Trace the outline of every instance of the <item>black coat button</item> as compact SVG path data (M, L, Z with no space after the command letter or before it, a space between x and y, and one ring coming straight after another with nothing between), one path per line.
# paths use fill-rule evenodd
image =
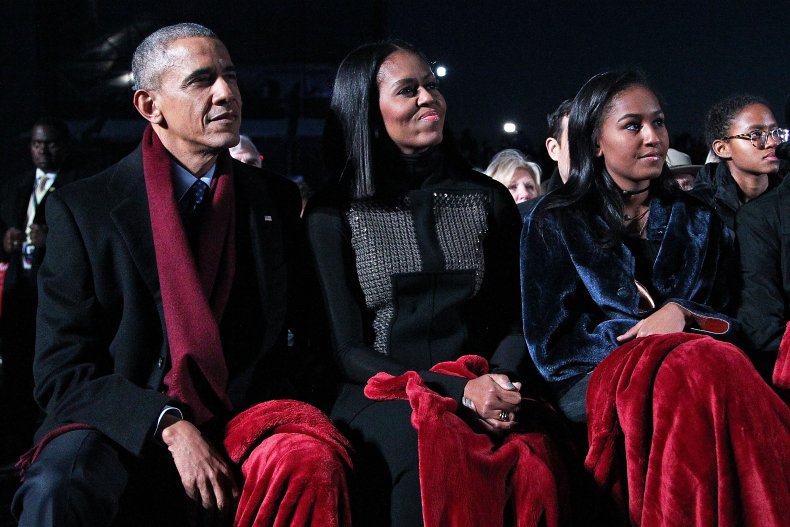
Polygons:
M628 298L629 298L630 295L628 290L626 287L622 287L617 290L617 295L620 299L624 300Z

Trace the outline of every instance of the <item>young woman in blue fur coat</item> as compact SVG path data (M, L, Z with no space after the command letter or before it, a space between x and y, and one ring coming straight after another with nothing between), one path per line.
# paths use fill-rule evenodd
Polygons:
M569 118L570 178L565 186L544 197L525 221L521 242L523 320L528 349L540 373L550 383L562 412L573 422L587 423L590 445L586 465L600 485L610 490L631 523L646 525L707 525L731 517L777 526L785 520L790 480L790 411L760 378L737 347L699 334L726 340L734 331L734 321L721 313L727 308L733 265L733 240L714 211L671 185L664 163L669 140L661 102L638 71L604 72L590 79L574 98ZM754 437L772 437L785 446L764 448L759 441L733 434L729 427L742 428L748 424ZM754 498L741 488L786 489Z

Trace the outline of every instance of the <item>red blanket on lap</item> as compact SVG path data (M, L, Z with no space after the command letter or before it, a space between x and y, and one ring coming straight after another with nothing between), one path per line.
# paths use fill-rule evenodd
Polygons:
M418 433L419 472L424 523L425 527L470 526L495 526L504 524L505 511L509 510L519 527L545 526L549 527L561 525L569 512L563 466L544 433L509 433L499 444L486 434L476 433L457 415L458 405L454 400L441 396L427 387L416 372L411 371L396 377L381 372L369 380L364 395L375 400L408 399L413 409L411 421ZM439 363L431 371L469 378L474 378L488 371L487 362L482 357L464 356L455 362Z
M245 480L234 523L236 527L290 526L336 527L351 525L349 501L344 472L351 467L348 442L323 413L308 404L291 400L275 400L258 404L236 416L226 427L224 445L231 460L240 465Z
M644 527L663 526L790 526L790 410L760 377L744 354L734 346L703 336L678 333L640 338L618 348L594 370L589 386L587 405L590 447L585 463L599 485L611 491L632 524Z

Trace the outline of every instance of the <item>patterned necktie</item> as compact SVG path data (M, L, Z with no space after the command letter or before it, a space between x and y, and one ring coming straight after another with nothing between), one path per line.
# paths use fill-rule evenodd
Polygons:
M183 199L182 217L189 244L192 249L193 253L197 254L196 250L198 245L202 205L208 193L209 187L206 183L198 178L192 185Z
M195 216L199 215L199 211L204 200L208 192L209 187L206 183L199 179L197 179L189 189L181 201L181 212L185 225L189 224Z
M197 208L201 205L207 193L209 188L207 184L201 180L197 179L190 189L193 193L193 203L192 212L194 213Z
M47 174L42 174L37 180L35 189L34 190L34 194L36 203L36 207L42 201L47 189L47 185L50 180L50 176Z
M37 194L41 194L44 191L49 180L49 176L45 174L44 174L38 178L38 181L36 191Z

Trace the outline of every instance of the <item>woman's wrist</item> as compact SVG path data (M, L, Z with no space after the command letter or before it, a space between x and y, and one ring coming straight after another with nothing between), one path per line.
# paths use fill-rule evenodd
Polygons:
M673 302L669 302L663 307L673 309L682 316L686 324L687 325L694 322L695 318L693 313L679 304Z

